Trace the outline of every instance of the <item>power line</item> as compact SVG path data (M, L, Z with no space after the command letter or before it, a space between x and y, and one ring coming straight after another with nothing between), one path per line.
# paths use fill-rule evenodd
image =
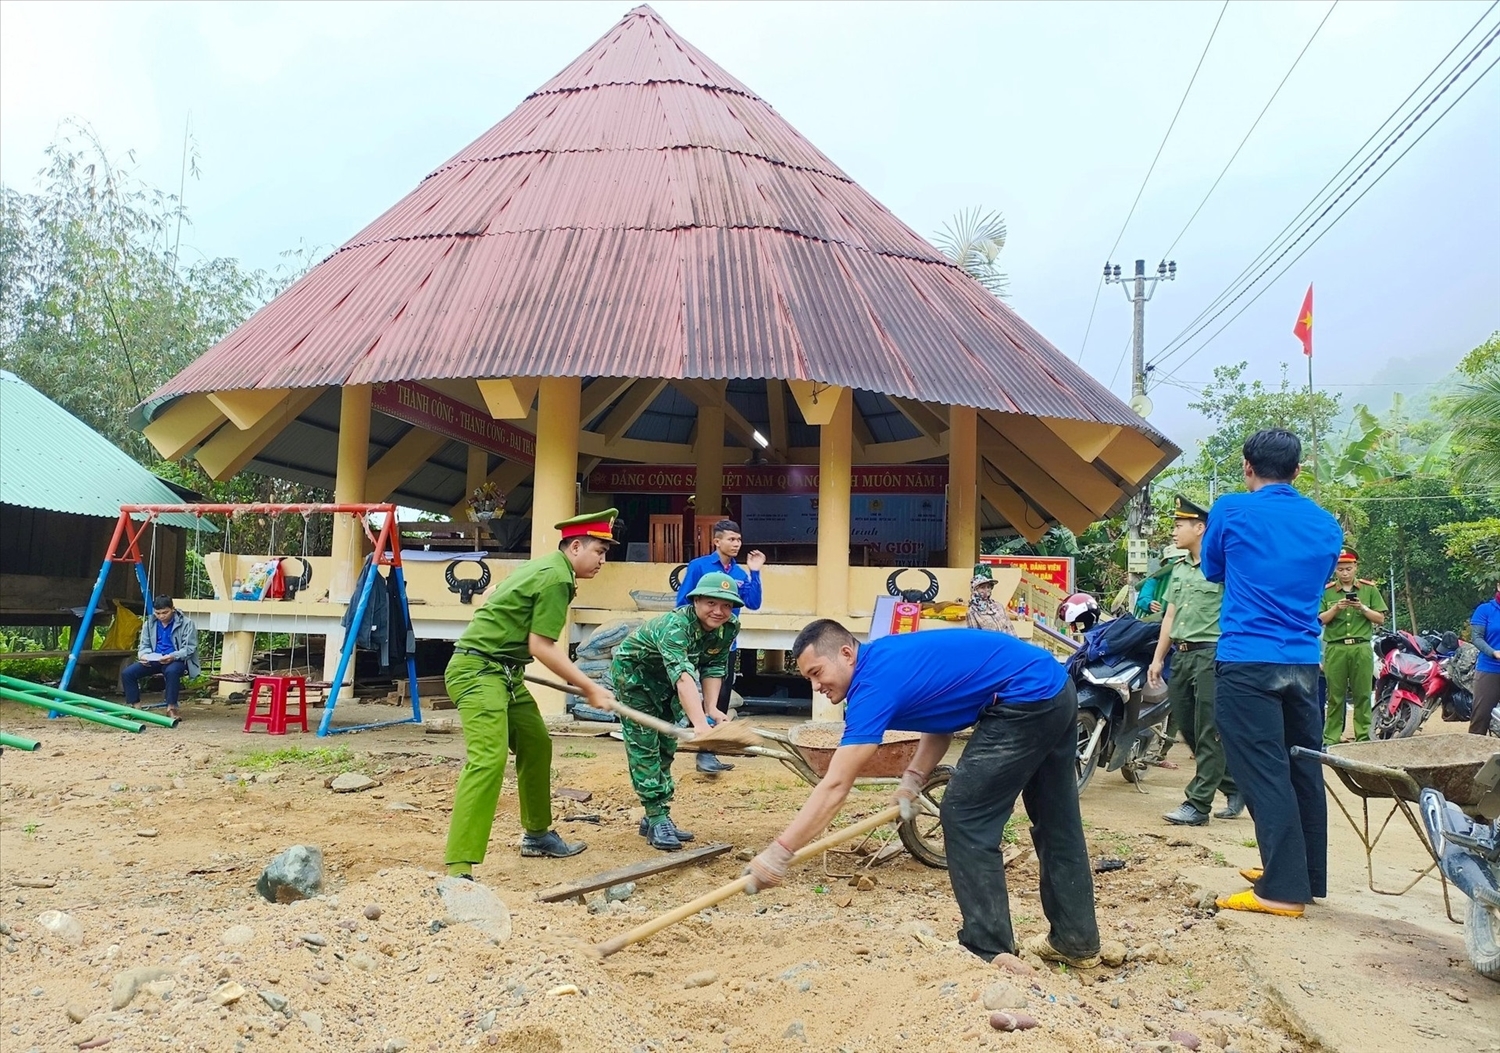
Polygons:
M1190 227L1234 162L1312 44L1340 1L1334 0L1329 8L1283 77L1233 153L1168 249L1162 254L1162 258L1169 256Z
M1110 389L1112 390L1117 379L1126 357L1130 351L1133 341L1133 333L1128 336L1124 347L1120 355L1109 385Z
M1310 242L1294 257L1281 270L1268 284L1262 286L1260 290L1218 329L1176 365L1178 369L1182 368L1223 332L1267 291L1274 286L1277 281L1309 251L1383 179L1439 122L1490 72L1500 63L1500 57L1497 57L1440 113L1393 161ZM1358 181L1358 178L1325 209L1323 213L1289 245L1258 276L1218 312L1190 335L1190 339L1205 328L1251 288L1273 267L1280 262L1328 211L1332 209ZM1482 51L1500 37L1500 27L1496 28L1483 43L1479 49L1449 81L1432 101L1417 114L1400 134L1404 134L1437 100L1469 67ZM1361 178L1400 138L1399 134L1361 174Z
M1284 243L1292 230L1312 212L1352 166L1356 165L1379 135L1396 120L1427 83L1433 79L1500 2L1495 0L1477 20L1366 140L1254 259L1191 321L1165 345L1162 353L1153 364L1158 366L1179 351L1185 343L1209 324L1224 309L1214 312L1228 298L1238 299L1245 291L1239 288L1249 274ZM1433 92L1429 90L1428 105L1433 98Z
M1105 257L1113 257L1132 218L1152 174L1167 143L1205 60L1206 56L1229 5L1229 0L1225 0L1193 72L1126 217L1115 242ZM1097 287L1084 338L1080 348L1077 360L1080 364L1086 348L1103 283L1102 279Z

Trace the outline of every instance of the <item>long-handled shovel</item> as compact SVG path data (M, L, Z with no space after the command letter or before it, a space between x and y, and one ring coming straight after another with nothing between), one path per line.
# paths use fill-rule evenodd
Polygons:
M595 950L603 957L607 957L703 910L744 891L751 879L747 874L736 880L595 946ZM899 818L899 807L892 806L849 827L837 831L800 849L793 857L792 862L799 863L816 856L830 848L863 835Z
M722 721L706 733L698 733L690 729L679 728L673 723L635 709L617 700L612 708L614 712L661 734L670 736L701 750L725 752L741 752L747 747L761 746L762 739L755 729L738 721ZM563 683L529 675L523 678L530 682L579 697L584 697L579 690Z

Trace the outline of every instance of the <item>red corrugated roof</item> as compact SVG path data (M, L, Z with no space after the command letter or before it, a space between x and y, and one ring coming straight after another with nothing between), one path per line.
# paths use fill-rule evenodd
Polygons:
M412 192L153 395L149 405L193 391L334 385L412 379L545 375L811 379L937 403L1124 424L1168 446L1141 419L852 181L760 98L672 31L649 7L639 7L490 131L434 171Z

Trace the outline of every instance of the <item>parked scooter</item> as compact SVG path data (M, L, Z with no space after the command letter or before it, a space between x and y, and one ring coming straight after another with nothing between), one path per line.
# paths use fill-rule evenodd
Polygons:
M1382 632L1373 642L1382 662L1377 677L1371 734L1376 740L1409 737L1417 731L1429 713L1441 707L1444 719L1450 721L1467 720L1472 708L1472 672L1473 664L1465 649L1472 650L1472 645L1461 643L1454 632L1418 634Z
M1081 794L1096 769L1119 770L1127 781L1139 785L1153 756L1158 756L1168 743L1164 731L1170 708L1165 690L1149 688L1145 678L1160 626L1127 616L1111 621L1086 634L1084 646L1069 660L1069 672L1078 695L1079 705L1076 771L1078 789Z
M1434 789L1423 789L1420 796L1421 812L1429 840L1444 876L1469 898L1463 937L1471 965L1481 975L1500 983L1500 753L1495 754L1476 774L1476 785L1486 790L1474 810L1482 817L1476 821Z

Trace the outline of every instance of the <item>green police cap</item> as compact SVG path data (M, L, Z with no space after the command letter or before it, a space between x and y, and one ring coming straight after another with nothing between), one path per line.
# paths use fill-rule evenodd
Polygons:
M710 572L702 577L694 589L687 594L690 599L700 597L726 600L737 608L744 606L744 601L741 599L737 582L727 574L719 572Z

